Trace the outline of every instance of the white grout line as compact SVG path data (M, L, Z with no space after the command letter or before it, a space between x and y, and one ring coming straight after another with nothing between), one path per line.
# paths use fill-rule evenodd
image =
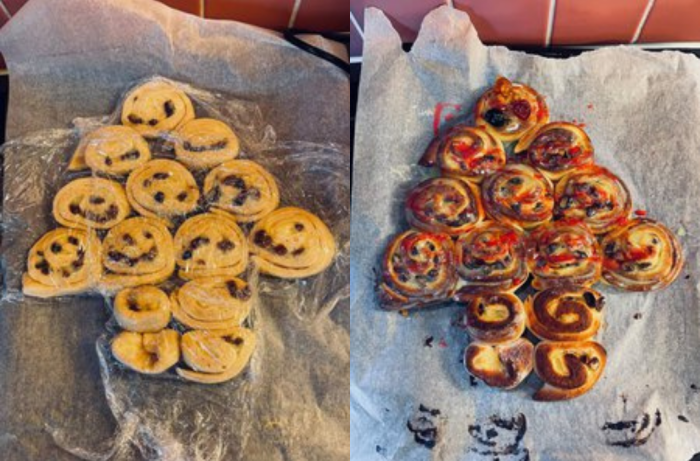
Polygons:
M637 42L641 34L656 0L648 0L647 4L639 23L638 24L634 34L630 42L633 44Z
M350 12L350 19L352 24L355 28L359 34L361 39L364 41L364 35L363 31L352 12Z
M363 56L354 56L350 57L350 62L351 64L362 63L363 58L361 57Z
M545 41L545 46L548 47L551 45L552 34L554 25L555 18L556 4L556 0L549 0L549 8L548 13L546 34Z
M205 0L199 0L199 16L203 18L204 16L205 18Z
M454 8L454 4L453 0L446 0L447 7L448 5L450 8Z
M289 19L288 28L293 28L301 5L302 0L295 0L292 12Z
M3 1L0 0L0 9L7 17L9 19L12 17L9 11L5 5Z

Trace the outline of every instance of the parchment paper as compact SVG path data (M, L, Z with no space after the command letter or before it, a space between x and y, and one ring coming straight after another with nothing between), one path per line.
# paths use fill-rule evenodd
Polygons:
M247 107L260 107L262 120L274 127L278 142L257 150L253 157L271 169L282 185L283 202L310 208L332 225L341 253L328 273L300 282L261 278L259 307L254 318L261 346L245 376L226 385L209 387L146 379L115 367L106 351L103 336L109 316L103 298L71 297L51 300L17 299L0 303L0 460L144 459L185 460L333 460L347 458L349 437L348 406L349 333L348 286L349 219L348 80L342 71L287 44L276 34L246 25L195 18L150 1L31 0L0 34L0 48L8 62L12 87L7 134L15 143L6 148L5 166L11 173L4 184L12 191L3 198L14 204L35 203L30 208L12 207L2 216L5 230L22 222L30 232L39 232L31 220L46 226L49 205L40 201L45 188L32 187L61 169L57 164L75 146L77 131L69 127L74 120L83 127L112 112L123 91L139 79L157 74L221 93L207 110L224 110L233 98L247 101ZM14 267L6 258L18 253L25 237L4 242L4 269ZM17 273L10 273L7 282L17 281Z
M374 8L367 11L355 154L352 217L351 308L351 456L353 460L528 460L551 461L651 460L686 461L700 448L700 321L698 254L700 186L700 60L677 52L650 53L627 47L603 49L565 60L553 60L481 44L467 14L443 6L427 16L411 52L402 51L399 36L383 13ZM534 375L515 392L502 392L471 384L460 360L468 340L465 332L451 324L460 315L459 307L449 306L404 316L379 310L374 290L379 259L390 236L406 228L402 206L406 190L428 174L416 163L433 135L433 119L437 103L456 104L443 111L442 121L470 113L476 99L500 74L531 85L547 97L553 120L584 122L596 149L597 161L615 172L629 185L635 206L678 232L688 261L676 284L663 291L636 295L601 287L608 300L605 326L599 338L610 354L604 375L591 392L570 402L537 404L530 397L540 384ZM437 426L438 440L432 451L415 441L407 422L431 438L431 429Z

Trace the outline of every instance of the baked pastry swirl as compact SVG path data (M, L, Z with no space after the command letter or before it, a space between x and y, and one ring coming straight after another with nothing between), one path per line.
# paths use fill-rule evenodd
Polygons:
M175 133L176 139L174 144L176 158L192 169L205 169L213 167L237 157L240 149L238 137L229 126L218 120L205 118L191 120L179 127Z
M212 207L226 211L232 214L238 222L248 222L257 221L271 212L278 207L280 198L277 184L273 176L258 163L247 160L232 160L213 169L206 177L204 183L204 196L207 203Z
M132 212L123 188L118 182L94 177L88 177L73 180L60 189L54 198L53 205L53 216L59 224L68 227L87 229L108 229L125 219Z
M549 121L549 111L544 98L529 86L518 83L513 83L504 77L498 77L493 87L487 90L477 101L475 109L475 125L483 127L503 142L516 141L530 132L545 124Z
M588 135L579 126L565 122L554 122L541 127L536 132L532 131L518 142L515 148L516 155L522 155L526 157L529 164L535 167L552 180L555 181L565 174L580 167L593 164L594 158L594 150Z
M127 331L123 331L117 334L113 340L111 346L114 357L125 366L142 374L160 374L171 368L180 360L180 336L177 331L170 329L165 329L155 333L142 333Z
M158 159L147 163L132 172L127 180L126 189L127 198L136 211L145 216L164 219L170 223L173 218L184 215L193 211L197 208L200 195L198 186L192 174L182 165L174 160Z
M533 367L533 344L525 338L519 338L514 341L501 344L489 344L478 342L471 342L465 350L464 361L467 371L473 376L481 380L491 387L506 389L512 389L518 386L530 373Z
M457 125L442 136L434 139L429 146L419 163L424 166L438 166L443 176L457 176L479 184L485 176L502 168L506 163L506 154L501 141L484 129L462 125Z
M411 230L398 235L389 243L382 261L382 278L379 284L379 295L382 308L389 310L395 310L424 307L450 298L454 292L457 280L456 263L456 256L451 238L445 234L436 234Z
M227 329L240 326L247 317L252 307L252 290L246 282L234 277L212 277L199 280L189 281L171 294L173 315L183 325L192 329L213 330Z
M609 232L619 223L620 219L625 218L629 215L632 205L630 194L622 180L605 168L595 165L591 165L574 171L563 177L557 184L555 188L555 219L570 218L583 220L595 235Z
M149 332L158 332L167 326L170 321L171 316L170 301L166 293L154 286L144 285L133 288L126 288L118 293L114 300L113 314L120 327L126 330L142 333Z
M276 210L267 215L255 224L250 233L249 240L253 261L263 273L282 278L303 278L318 274L331 265L336 253L336 245L333 236L325 223L315 215L305 210L294 207L285 207Z
M103 265L106 270L101 281L101 287L108 291L116 291L123 288L141 285L156 284L164 281L174 272L175 262L172 237L166 226L159 220L143 217L134 217L126 220L111 229L106 236L103 242Z
M528 243L528 265L533 277L532 286L539 290L555 286L570 285L590 286L600 280L602 265L602 260L598 243L595 237L583 222L562 220L547 224L531 234Z
M118 125L102 127L92 131L83 137L69 165L70 172L89 168L94 172L100 173L111 176L123 176L151 159L151 153L147 141L135 130L127 126Z
M510 225L492 221L486 221L477 225L469 232L459 237L456 242L456 250L458 263L457 268L459 275L471 286L476 286L496 291L513 292L527 280L529 273L526 260L524 236L521 230Z
M27 262L27 271L23 276L23 293L29 296L45 298L80 293L87 291L94 287L100 276L101 270L100 258L101 252L101 243L95 234L90 231L78 229L57 228L43 235L30 249Z
M499 171L487 177L484 181L482 187L482 202L487 214L497 221L508 223L527 229L531 229L551 220L554 206L553 191L551 182L535 169L523 164L510 164Z
M221 383L232 379L241 373L250 360L255 348L256 338L253 331L242 327L233 327L228 329L218 330L196 330L185 333L182 338L182 352L183 360L190 369L178 367L176 370L179 376L189 381L208 384Z
M571 286L566 286L547 289L537 293L525 302L529 329L534 335L543 340L562 341L581 341L592 338L600 328L603 316L604 298L599 292L590 288Z
M579 396L589 391L598 380L605 367L607 356L605 349L599 343L592 341L558 342L543 341L535 347L535 370L537 374L544 383L543 387L534 394L533 399L539 401L555 401L571 399Z
M223 213L205 213L188 219L180 227L175 235L174 241L177 265L180 267L179 276L184 279L193 279L202 277L223 276L236 276L243 272L248 264L248 246L245 235L232 217Z
M146 137L154 137L163 132L173 130L185 123L195 118L195 112L191 100L184 92L172 84L161 81L150 81L134 89L128 93L123 103L121 115L121 121L123 125L131 127Z
M461 179L440 177L426 180L420 183L409 192L405 205L407 220L411 226L427 232L444 233L451 235L458 235L470 230L484 218L484 213L478 188Z
M622 223L619 227L602 238L601 245L603 252L603 277L606 282L619 288L631 291L650 291L665 288L677 278L684 264L684 258L680 244L675 236L667 227L653 220L645 218L638 218Z
M522 301L516 296L510 293L501 293L468 287L465 287L456 294L455 299L465 305L466 329L471 339L475 341L491 344L499 344L513 341L521 337L525 330L526 316Z

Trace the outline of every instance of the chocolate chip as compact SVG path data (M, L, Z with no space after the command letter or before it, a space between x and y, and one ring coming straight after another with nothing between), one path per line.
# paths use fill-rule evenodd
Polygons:
M91 204L98 205L105 203L105 199L103 197L97 196L92 196L88 199Z
M224 239L217 243L217 247L223 252L227 252L232 250L235 248L235 244L231 241L227 239Z
M167 118L171 117L175 112L175 107L172 101L170 100L169 100L164 103L164 110Z
M155 201L159 203L163 203L165 200L165 195L163 192L159 191L153 196L153 197Z
M305 252L305 248L304 247L300 247L292 252L293 257L294 256L298 256Z
M57 243L53 243L51 246L51 251L55 254L57 254L61 252L62 251L62 247L61 245Z
M288 252L287 248L283 245L281 244L274 246L273 250L275 253L276 254L282 256L286 255Z
M130 114L127 118L129 122L130 122L133 124L142 124L144 123L143 119L138 116L134 114Z
M120 156L121 161L122 160L135 160L141 157L139 156L141 155L139 151L135 149L132 150Z
M187 250L183 252L181 258L183 260L187 260L191 259L192 255L192 252L189 250Z
M183 202L187 199L188 195L188 193L186 192L180 192L176 197L178 201Z
M300 232L304 230L304 225L301 223L295 223L294 227L295 229L296 230Z
M70 204L69 209L69 211L73 214L80 215L82 212L80 206L76 204Z
M135 244L135 240L133 238L130 234L124 234L122 237L123 242L128 245L133 245Z

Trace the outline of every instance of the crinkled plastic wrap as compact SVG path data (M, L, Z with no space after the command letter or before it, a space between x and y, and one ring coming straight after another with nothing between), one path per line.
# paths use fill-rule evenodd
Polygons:
M340 369L347 361L347 303L349 295L349 151L337 145L276 141L273 128L264 123L259 108L254 103L157 77L133 83L135 87L149 81L166 81L184 90L193 101L197 118L217 118L232 127L242 144L239 159L255 160L274 175L280 190L280 206L296 206L317 214L330 228L339 250L331 266L319 275L299 280L283 280L260 274L253 263L242 276L253 289L253 310L244 325L255 331L258 345L247 368L230 382L210 386L185 382L172 371L156 376L141 375L120 365L112 356L109 342L120 329L112 316L96 345L104 391L118 430L111 441L90 442L83 432L64 427L60 421L46 421L46 428L59 446L83 459L132 459L135 445L143 458L157 460L204 460L267 459L265 453L290 452L291 459L337 459L344 449L332 440L308 443L298 442L310 425L331 425L333 437L340 437L347 404L329 376L339 377L348 371ZM2 149L5 162L3 225L4 303L31 309L54 307L60 309L62 304L83 304L86 309L104 307L111 316L113 293L87 293L47 300L26 297L21 290L21 274L26 270L28 250L41 235L58 226L52 217L52 201L58 190L70 181L93 173L67 171L68 164L82 136L100 126L119 123L121 103L109 117L74 120L74 128L40 131L9 142ZM153 158L173 158L171 134L149 141ZM175 273L161 287L169 292L184 283ZM286 348L304 348L316 361L285 352ZM206 172L193 172L200 188ZM307 458L302 452L317 450L316 458ZM184 331L184 327L171 319L171 327ZM252 223L240 225L247 234ZM302 420L284 420L293 414ZM127 177L111 179L124 184ZM106 230L95 231L103 237Z

